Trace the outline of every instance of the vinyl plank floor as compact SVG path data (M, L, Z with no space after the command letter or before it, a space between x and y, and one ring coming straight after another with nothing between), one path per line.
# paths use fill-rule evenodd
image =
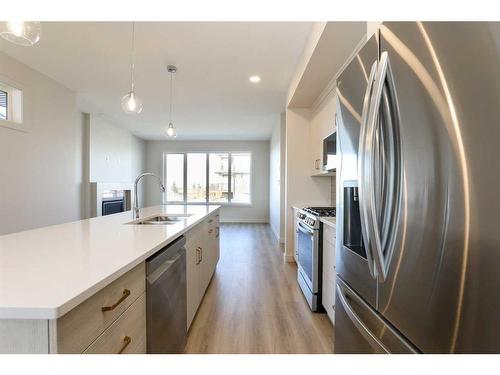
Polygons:
M217 268L189 331L186 353L240 353L244 354L251 353L333 353L333 328L326 314L311 312L300 290L296 280L296 264L283 262L283 252L268 224L221 224L221 255Z

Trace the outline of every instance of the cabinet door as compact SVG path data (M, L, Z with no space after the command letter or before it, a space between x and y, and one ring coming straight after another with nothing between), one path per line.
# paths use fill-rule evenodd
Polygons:
M336 238L335 233L335 229L324 224L323 237L323 260L322 293L322 303L332 323L334 322L335 287L335 242Z
M220 216L218 212L217 212L214 219L214 231L213 235L215 258L214 271L220 258Z
M199 289L200 281L200 276L199 267L200 257L197 242L192 240L187 242L186 247L186 273L187 295L187 328L189 328L195 315L201 300L200 287ZM191 232L190 231L186 237L190 237Z

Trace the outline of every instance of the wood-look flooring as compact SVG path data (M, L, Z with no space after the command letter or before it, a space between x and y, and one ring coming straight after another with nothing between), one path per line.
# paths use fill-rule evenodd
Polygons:
M283 252L268 224L221 224L221 252L218 266L190 329L185 353L333 353L333 327L326 314L312 313L299 288L296 278L296 264L283 262Z

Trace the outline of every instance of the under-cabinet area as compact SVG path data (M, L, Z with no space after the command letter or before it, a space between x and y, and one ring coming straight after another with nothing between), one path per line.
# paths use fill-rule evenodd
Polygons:
M140 354L158 352L155 333L147 327L160 323L164 326L170 324L181 332L177 336L180 341L175 352L183 352L189 325L194 317L219 260L219 206L188 209L183 212L162 212L170 217L183 217L178 223L169 225L172 235L165 237L157 250L152 249L135 261L136 265L111 282L103 286L65 313L53 319L15 319L16 313L21 317L29 315L36 316L38 312L35 306L27 306L29 300L24 301L25 306L14 308L0 307L1 315L8 318L0 319L0 353L41 353ZM176 259L182 256L187 260L164 283L175 282L179 285L169 285L174 292L165 300L160 300L163 291L155 293L154 284ZM128 221L130 216L126 215L118 228L132 231L136 240L140 240L140 232L164 232L166 228L159 225L147 228L142 224ZM157 261L158 255L181 241L178 252L173 258ZM184 315L182 327L174 326L180 316L174 314L168 315L168 310L179 306ZM147 208L141 220L149 219L158 208ZM39 315L54 314L63 309L64 305L48 311L40 311ZM176 348L175 343L166 343L165 350ZM150 272L147 268L156 261L159 265ZM175 332L162 332L163 336L174 336ZM92 257L93 249L87 248L87 256ZM157 321L159 315L163 314L163 320ZM110 223L110 230L118 229ZM72 301L66 301L66 305L71 305ZM58 228L63 231L71 228ZM79 296L73 296L78 301Z

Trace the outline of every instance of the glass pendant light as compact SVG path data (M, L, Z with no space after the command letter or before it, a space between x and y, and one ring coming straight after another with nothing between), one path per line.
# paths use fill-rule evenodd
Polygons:
M134 74L135 66L134 62L135 44L135 21L132 24L132 34L131 57L131 89L129 93L123 96L121 103L122 108L125 113L130 114L138 114L142 112L143 106L142 101L136 94L134 90Z
M173 97L173 75L177 70L176 66L171 65L167 65L167 70L170 74L170 119L169 124L166 131L167 135L172 138L176 138L177 134L177 133L172 121L172 117Z
M41 27L40 22L32 21L8 21L6 22L1 22L0 27L0 36L5 39L15 44L23 46L32 46L40 40L41 36Z

